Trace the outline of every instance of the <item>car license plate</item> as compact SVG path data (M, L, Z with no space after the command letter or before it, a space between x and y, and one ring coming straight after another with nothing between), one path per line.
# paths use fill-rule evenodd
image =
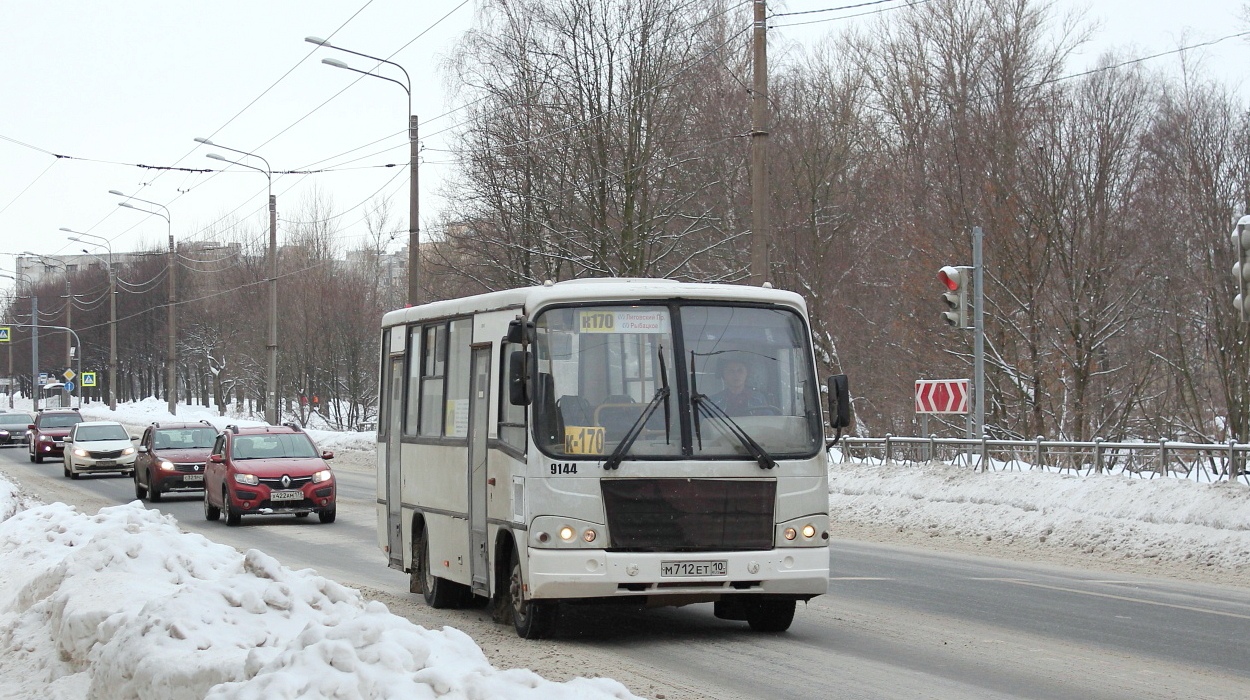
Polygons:
M112 460L99 460L95 462L94 466L100 467L115 466L116 462Z
M202 482L204 478L203 474L186 474L182 476L184 482Z
M713 561L661 561L661 577L686 577L723 576L727 575L727 560L717 560Z
M294 501L303 500L305 494L300 490L276 490L270 492L270 501Z

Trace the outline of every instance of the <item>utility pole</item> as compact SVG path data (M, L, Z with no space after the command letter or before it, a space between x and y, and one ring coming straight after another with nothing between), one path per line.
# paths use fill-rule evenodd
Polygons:
M116 273L113 268L111 248L108 261L109 271L110 321L109 335L110 339L109 372L109 405L110 411L116 411L117 400L116 395L117 360L116 325Z
M32 405L34 410L38 412L39 406L39 359L38 336L38 308L37 297L35 294L33 279L31 283L32 317L31 323L32 341Z
M410 114L409 128L410 142L410 201L409 244L409 278L408 305L415 306L420 304L419 271L420 264L418 162L419 152L418 127L418 116Z
M278 299L278 258L276 224L276 195L269 194L269 214L270 222L269 245L270 268L269 291L269 339L267 347L267 382L268 400L266 404L267 422L271 425L278 425L281 416L277 386L278 330L278 317L277 313Z
M176 293L175 288L176 254L174 238L171 232L168 237L169 241L168 276L168 309L167 316L168 334L167 363L168 409L171 415L176 415L177 399L176 370Z
M766 0L754 0L754 65L752 99L751 163L752 223L750 282L754 285L761 285L769 280L769 195L767 146L768 104L766 21Z

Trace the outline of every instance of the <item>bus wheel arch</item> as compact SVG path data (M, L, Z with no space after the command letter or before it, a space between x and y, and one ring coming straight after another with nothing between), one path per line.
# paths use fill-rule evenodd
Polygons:
M464 586L434 575L431 571L429 545L429 532L423 521L419 533L415 540L414 561L410 577L410 588L418 585L428 606L437 609L453 608L462 605L466 599ZM418 579L416 583L412 583L414 578Z
M518 546L514 539L514 533L510 530L501 527L495 539L491 561L493 586L490 604L492 620L500 624L513 624L513 618L509 587L513 559Z
M507 596L514 628L519 636L524 639L541 639L547 637L554 625L558 610L558 602L554 600L531 600L526 594L527 585L524 568L521 564L518 548L514 547L513 555L510 559L510 570L507 582Z

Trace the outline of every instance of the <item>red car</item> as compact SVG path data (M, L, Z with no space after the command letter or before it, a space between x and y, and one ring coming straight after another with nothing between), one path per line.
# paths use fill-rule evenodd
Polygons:
M309 436L296 425L250 427L229 426L217 436L209 456L204 481L204 513L207 520L214 521L224 514L227 525L238 525L243 515L292 514L300 518L316 511L322 523L332 523L336 516L336 491L334 477L326 460L334 458L331 451L319 451Z
M163 494L178 491L199 491L203 490L205 466L218 433L217 429L206 420L198 423L153 423L145 430L139 445L133 474L136 498L159 502Z
M33 423L29 425L30 436L28 446L30 462L41 463L48 457L64 458L64 441L74 425L83 421L78 409L73 408L65 409L48 409L38 411Z

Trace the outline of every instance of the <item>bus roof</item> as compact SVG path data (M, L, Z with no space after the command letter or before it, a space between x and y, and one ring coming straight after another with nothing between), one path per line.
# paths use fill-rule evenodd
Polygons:
M382 326L387 327L422 320L469 315L473 313L511 309L528 312L553 303L590 301L599 302L681 299L719 301L742 301L779 304L792 307L807 315L804 298L793 292L761 287L733 284L684 282L664 279L640 278L587 278L487 293L466 297L439 301L389 312L383 316Z

